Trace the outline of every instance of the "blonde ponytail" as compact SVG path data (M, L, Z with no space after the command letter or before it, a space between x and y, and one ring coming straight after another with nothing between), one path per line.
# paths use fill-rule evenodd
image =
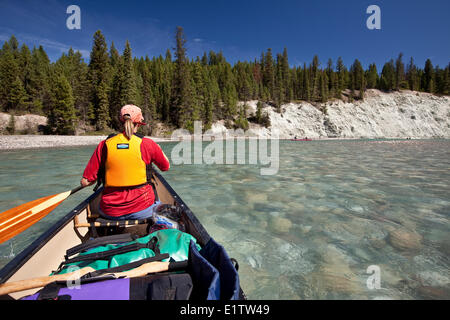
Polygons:
M126 114L124 117L125 122L124 125L125 136L126 136L128 140L130 140L134 133L134 125L131 119L130 115Z

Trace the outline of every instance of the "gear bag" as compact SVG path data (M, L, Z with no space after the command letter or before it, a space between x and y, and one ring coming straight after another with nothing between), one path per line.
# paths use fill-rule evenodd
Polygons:
M108 280L82 284L77 287L69 287L64 283L51 283L35 294L24 298L21 300L189 300L193 286L191 276L187 273L180 274L157 274L143 277Z
M76 266L80 268L89 267L98 270L117 267L137 261L159 256L161 254L169 254L170 258L161 259L164 261L183 261L188 259L190 242L193 241L198 250L201 250L196 240L192 235L180 231L176 229L164 229L152 233L146 236L133 241L120 244L109 244L96 247L80 253L74 257L66 256L66 260L62 262L56 274L62 274L70 272L71 266ZM69 248L68 253L71 252Z

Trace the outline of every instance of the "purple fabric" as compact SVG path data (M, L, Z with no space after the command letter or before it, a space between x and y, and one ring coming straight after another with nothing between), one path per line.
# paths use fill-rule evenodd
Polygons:
M67 288L63 288L59 290L58 296L67 295L71 296L71 300L129 300L130 296L130 279L128 278L121 279L109 280L85 284L80 286L78 289L75 287L71 289ZM22 300L37 300L39 293L22 298Z

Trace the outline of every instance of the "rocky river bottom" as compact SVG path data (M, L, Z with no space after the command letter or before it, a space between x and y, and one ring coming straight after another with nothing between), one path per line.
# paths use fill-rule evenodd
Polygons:
M280 141L279 171L276 175L261 176L261 165L172 165L171 170L163 175L198 217L210 234L238 261L241 286L249 299L450 299L450 140L340 140L303 142ZM77 185L82 172L95 147L85 146L72 148L0 151L0 212L26 201L67 190ZM0 267L4 265L45 230L89 194L90 190L84 190L69 199L50 215L20 235L0 246ZM169 157L176 143L159 143Z

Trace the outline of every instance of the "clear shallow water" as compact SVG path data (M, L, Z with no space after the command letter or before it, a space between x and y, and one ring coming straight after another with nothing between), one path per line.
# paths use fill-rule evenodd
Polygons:
M211 235L226 248L230 256L239 260L241 285L250 299L397 299L450 298L450 141L441 140L381 141L336 141L300 142L280 141L280 168L276 176L261 176L259 165L174 165L164 176L195 213ZM94 148L92 147L0 152L0 212L27 201L75 187ZM6 264L10 259L89 194L90 190L84 190L65 201L58 209L25 232L0 246L0 267ZM381 288L369 290L367 267L377 265L380 271ZM175 143L160 143L169 158Z

